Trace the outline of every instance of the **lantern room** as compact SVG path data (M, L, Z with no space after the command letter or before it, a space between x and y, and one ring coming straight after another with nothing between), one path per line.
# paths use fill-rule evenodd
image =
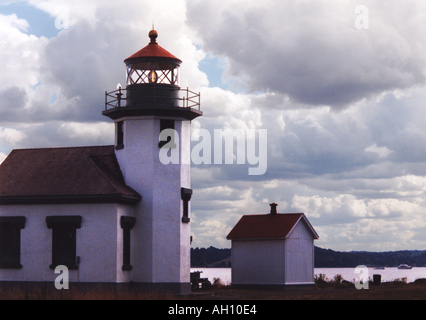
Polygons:
M158 32L152 29L149 33L150 42L143 48L123 61L126 65L126 87L124 90L119 84L116 91L106 92L105 101L105 111L102 113L114 120L127 116L144 116L149 115L179 117L190 120L202 115L200 108L200 94L193 92L188 89L181 89L179 85L179 71L182 61L172 54L160 46L157 42Z
M150 43L145 47L125 60L127 68L127 86L131 85L146 84L162 84L179 86L179 68L182 61L158 45L156 39L159 33L155 30L151 30L149 33Z

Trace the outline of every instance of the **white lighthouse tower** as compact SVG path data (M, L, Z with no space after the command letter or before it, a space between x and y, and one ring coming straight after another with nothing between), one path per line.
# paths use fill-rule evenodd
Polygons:
M157 41L158 33L154 29L149 32L150 41L148 45L125 60L127 71L127 84L125 90L118 86L117 90L106 94L106 108L103 114L114 120L116 128L116 155L126 183L142 196L142 201L136 205L135 212L136 222L131 232L131 240L132 277L134 282L153 290L186 293L190 293L190 201L192 193L190 181L190 121L203 114L199 108L199 94L179 88L179 68L182 61L158 45ZM169 150L179 155L178 163L163 164L160 160L160 149L171 146L178 149ZM169 137L169 142L159 140L160 132L166 129L175 129L175 137Z

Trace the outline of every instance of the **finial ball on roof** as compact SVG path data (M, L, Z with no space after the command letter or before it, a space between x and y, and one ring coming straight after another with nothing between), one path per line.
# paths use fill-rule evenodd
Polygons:
M149 38L151 39L151 43L156 43L156 38L158 37L158 33L157 31L153 29L153 31L152 29L149 33Z

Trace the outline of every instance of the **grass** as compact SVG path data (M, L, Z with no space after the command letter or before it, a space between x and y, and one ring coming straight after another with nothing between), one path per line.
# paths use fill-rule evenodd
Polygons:
M209 292L205 292L203 296L199 297L192 295L185 299L197 300L201 299L206 300L426 300L426 279L419 279L412 283L408 283L403 279L396 279L391 282L386 282L379 285L369 284L369 289L357 290L354 284L344 280L340 277L336 277L329 279L323 283L317 283L313 289L288 289L279 291L267 290L238 290L228 286L213 289Z
M80 289L59 290L51 289L41 286L37 288L18 288L0 289L0 300L426 300L426 279L419 279L412 283L408 283L404 278L376 285L370 283L368 290L357 290L353 283L344 280L339 274L332 279L328 279L323 275L318 275L315 279L316 284L314 288L308 289L262 290L254 290L236 289L221 283L220 279L215 279L210 290L201 290L194 292L190 295L182 296L166 295L147 292L133 292L127 291L119 292L102 288Z
M173 295L167 294L160 294L152 292L140 292L122 291L118 292L114 290L105 290L105 288L97 287L93 287L89 289L85 289L71 288L67 290L57 290L52 286L46 286L50 283L45 283L35 287L28 287L24 288L20 287L4 288L0 288L0 300L168 300L173 299Z

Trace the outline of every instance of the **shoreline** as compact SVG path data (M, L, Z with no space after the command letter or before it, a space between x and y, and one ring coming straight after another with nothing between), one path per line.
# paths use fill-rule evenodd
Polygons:
M361 276L365 279L369 279L373 280L374 275L381 275L381 282L392 282L396 280L403 282L406 278L405 282L410 283L414 282L418 279L426 278L426 267L414 267L408 270L399 269L395 267L387 267L383 270L377 270L369 266L367 274L362 274L354 268L314 268L314 275L317 276L321 274L325 274L325 278L329 281L340 275L342 279L354 283L356 279ZM231 272L231 268L191 268L191 272L196 271L204 271L201 275L202 278L208 278L213 283L213 278L218 278L221 280L223 285L229 285L232 281Z

